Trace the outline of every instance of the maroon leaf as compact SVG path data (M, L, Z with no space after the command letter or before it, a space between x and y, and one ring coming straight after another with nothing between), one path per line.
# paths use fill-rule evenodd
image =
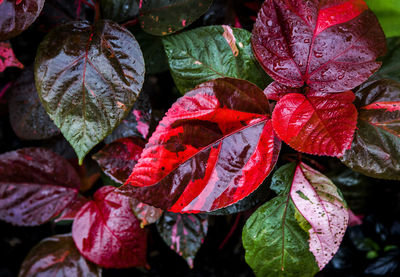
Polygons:
M72 235L76 245L81 254L89 260L105 268L123 268L146 265L147 230L140 228L140 222L134 215L130 205L130 198L116 192L113 186L107 186L99 189L94 195L93 200L84 205L77 214L73 223L72 230Z
M278 82L274 81L264 89L264 93L269 100L273 100L278 101L287 94L292 93L301 93L302 90L299 88L294 88L283 85Z
M43 7L45 0L4 0L0 2L0 41L6 40L11 38L19 34L30 26L35 20L39 15Z
M385 36L375 16L363 0L313 0L309 1L293 0L288 1L274 0L266 0L259 13L253 31L252 44L256 57L269 75L281 84L298 88L306 84L316 91L325 92L342 92L353 88L365 81L380 67L380 63L374 62L376 58L383 55L386 50Z
M18 276L20 277L41 276L63 276L86 277L100 277L102 272L101 268L83 258L78 251L72 239L71 234L66 234L64 235L59 235L47 238L43 240L31 250L21 266L21 269Z
M280 141L274 134L269 113L269 103L259 88L247 81L230 78L223 78L201 84L176 102L167 113L153 134L128 180L121 190L147 204L174 212L196 212L216 210L230 205L242 199L255 190L268 175L274 166L280 150Z
M24 66L17 59L13 51L10 43L8 42L0 42L0 72L2 72L8 67L17 67L22 69Z
M78 195L78 197L69 205L63 210L61 214L55 221L55 222L59 222L65 220L74 220L75 217L81 208L83 206L89 201L88 199L80 195Z
M122 138L106 146L92 157L100 166L106 175L116 182L123 184L128 178L133 168L139 159L145 145L145 141L140 138Z
M4 220L13 224L27 226L39 225L55 217L67 206L74 200L78 192L80 185L79 177L71 165L62 157L48 150L40 148L26 148L0 155L0 219Z
M282 140L298 151L313 154L333 156L342 156L346 149L350 148L357 121L357 111L355 107L352 103L355 98L354 94L350 91L333 94L327 94L310 90L307 94L292 93L285 96L277 103L273 112L272 118L274 130Z

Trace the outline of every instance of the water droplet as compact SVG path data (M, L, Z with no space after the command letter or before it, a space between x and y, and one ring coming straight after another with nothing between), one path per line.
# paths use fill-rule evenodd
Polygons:
M268 26L272 26L273 22L270 20L268 20L267 24Z

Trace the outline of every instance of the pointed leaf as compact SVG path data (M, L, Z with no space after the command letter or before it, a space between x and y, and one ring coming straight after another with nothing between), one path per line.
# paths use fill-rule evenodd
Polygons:
M244 198L257 188L268 175L274 166L280 150L280 141L273 132L269 112L269 104L262 91L254 85L243 80L224 78L204 83L181 98L173 105L154 132L127 182L121 189L126 193L147 204L174 212L207 212L228 206Z
M140 2L139 6L140 10L139 18L140 24L143 30L153 35L166 35L182 29L194 22L198 18L207 11L213 0L145 0Z
M128 113L133 105L142 86L144 78L144 64L139 45L129 31L110 21L98 21L93 26L83 22L72 22L59 26L51 31L40 45L36 57L35 72L36 84L40 98L47 112L76 151L81 164L84 157L93 147L107 136L121 121Z
M39 15L43 7L45 0L22 0L18 1L14 0L2 0L0 3L0 41L6 40L16 36L29 27L36 19Z
M0 42L0 72L2 72L8 67L13 67L24 68L23 64L20 63L15 56L10 43L8 42Z
M400 15L400 6L398 0L365 0L369 7L375 14L379 20L380 23L385 33L386 37L400 36L400 23L399 19Z
M323 92L339 92L349 90L362 83L379 68L380 64L374 60L385 53L385 37L378 21L363 0L329 0L321 1L313 0L309 1L295 0L290 1L272 0L265 0L253 29L252 44L256 57L269 75L281 84L298 88L306 84L316 91Z
M258 276L312 276L326 265L338 249L348 223L348 211L345 203L340 193L334 184L325 176L302 163L296 164L292 163L284 166L277 170L273 177L271 188L277 192L278 196L260 207L247 221L243 231L243 244L246 250L246 260Z
M101 277L102 269L82 257L76 248L70 233L63 235L58 235L44 239L31 250L21 266L21 269L18 276L20 277L39 276L64 276L87 277Z
M42 224L56 216L74 200L77 195L80 184L79 177L71 165L62 157L48 150L40 148L26 148L0 155L0 219L1 219L16 225L27 226L32 226Z
M8 104L10 121L12 127L17 136L22 139L29 140L41 140L50 138L60 134L60 130L56 127L43 107L38 96L35 84L33 69L29 66L21 75L13 86L10 92Z
M208 217L205 215L189 215L166 212L157 224L157 228L161 236L170 248L176 252L185 259L191 268L193 268L193 261L207 234L208 228Z
M123 184L128 178L133 168L139 159L145 145L145 141L140 138L122 138L106 146L92 157L99 165L102 169L104 173L108 176L114 181L118 183Z
M210 26L199 28L179 34L163 38L163 42L168 59L171 73L178 88L182 94L192 89L203 82L222 77L233 77L247 80L263 88L268 84L269 79L254 57L251 47L251 33L243 29L233 28L224 25L222 26Z
M357 118L357 111L355 107L352 103L354 99L354 94L350 91L333 94L327 94L319 92L311 91L306 94L293 93L285 95L277 104L273 112L272 118L274 130L282 140L298 151L311 154L334 156L342 156L345 150L350 148L356 126Z
M356 133L350 150L346 151L341 161L354 170L372 177L386 179L400 180L400 98L400 83L389 80L380 80L366 83L356 92L356 104L358 108L359 114Z
M384 58L383 56L382 62L382 66L378 72L374 74L372 78L377 80L384 79L391 79L400 82L400 37L395 37L387 39L388 51Z
M133 213L130 204L130 198L115 192L115 188L111 186L107 186L99 189L94 195L93 200L84 205L77 214L73 223L72 230L72 234L75 244L82 255L89 260L105 268L123 268L146 265L147 233L145 229L140 228L140 222Z

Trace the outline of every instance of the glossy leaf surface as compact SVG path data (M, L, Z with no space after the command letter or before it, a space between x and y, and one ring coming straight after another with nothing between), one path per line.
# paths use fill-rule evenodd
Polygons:
M269 78L260 66L254 56L251 47L251 33L243 29L233 28L224 25L222 26L210 26L199 28L175 35L163 38L163 42L168 59L170 70L176 84L181 93L185 93L201 83L214 79L224 77L230 77L248 80L263 89L268 84Z
M99 189L94 195L93 200L84 205L77 214L73 223L72 230L72 234L75 244L82 255L89 260L105 268L123 268L146 265L147 232L140 227L140 222L135 216L132 211L129 198L116 192L114 187L108 186Z
M47 112L75 150L81 163L86 154L112 131L128 113L133 105L142 86L144 78L144 64L139 45L129 31L110 21L99 21L92 26L83 22L71 22L53 29L39 46L35 67L36 86L41 100Z
M1 219L16 225L27 226L32 226L42 224L56 216L76 198L80 184L79 178L72 166L63 158L46 149L38 148L26 148L0 155L0 219Z
M123 184L128 178L133 168L139 159L145 145L145 141L139 138L122 138L107 145L101 150L92 157L100 166L105 174L110 177L114 181Z
M386 37L400 36L400 24L399 20L400 14L400 6L398 0L365 0L371 10L375 13L385 33Z
M357 111L355 107L352 103L354 99L354 94L350 91L341 93L331 94L310 91L306 94L292 93L284 96L277 104L273 112L272 119L274 129L278 136L289 145L298 151L311 154L334 156L342 156L345 150L350 148L357 121Z
M103 18L112 20L116 22L123 22L134 17L138 15L139 11L139 4L138 0L101 0L100 3Z
M291 1L267 0L262 6L253 29L252 44L256 57L269 75L276 81L284 85L298 88L306 84L314 90L321 92L339 92L351 89L365 81L378 69L380 64L374 60L385 53L385 37L378 21L363 0L332 0L320 1L316 0L308 1L295 0Z
M19 138L27 140L38 140L47 139L60 134L59 130L54 124L40 102L35 85L34 75L31 67L28 67L21 75L13 86L10 92L8 101L9 115L11 125L14 131Z
M301 93L303 89L298 88L294 88L283 85L278 82L274 81L264 89L264 93L266 97L270 100L273 100L278 101L286 95L290 93Z
M13 0L2 0L0 3L0 42L11 38L19 34L30 26L36 19L39 15L43 7L45 0L23 0L19 1Z
M388 49L387 54L383 57L382 62L382 66L378 72L374 74L372 78L377 80L382 79L391 79L400 82L400 37L395 37L387 39L387 43Z
M101 268L83 258L77 249L70 234L66 234L64 235L58 235L44 239L30 251L21 266L21 269L18 276L21 277L27 277L34 276L38 277L51 276L64 276L87 277L100 277L102 272Z
M89 201L88 199L80 195L78 195L78 197L69 205L63 210L60 216L56 219L55 218L55 222L74 220L74 219L76 215L82 207L83 206Z
M279 195L258 209L247 221L243 231L243 242L246 252L246 260L258 276L312 276L326 265L338 249L348 223L348 210L340 193L334 184L325 176L302 163L297 164L291 163L282 167L274 174L271 187Z
M359 114L356 133L350 150L346 151L345 155L341 159L345 164L354 170L375 178L400 180L400 87L400 83L388 80L371 81L363 85L356 93L356 99L355 103L358 108Z
M161 236L170 248L176 252L185 259L191 268L193 268L193 261L197 252L201 246L208 231L208 219L206 215L189 215L166 212L157 224L157 228Z
M262 91L254 85L246 81L229 78L224 78L204 83L181 98L173 105L154 132L127 182L121 189L126 193L147 204L174 212L207 212L228 206L244 198L257 188L268 175L274 166L280 149L280 141L273 132L269 112L269 104Z
M143 30L153 35L166 35L182 29L194 22L198 18L207 11L213 0L144 0L139 3L140 11L139 18L140 24Z
M0 72L4 72L7 67L17 67L22 69L24 66L17 59L13 51L10 43L6 41L7 42L0 42Z

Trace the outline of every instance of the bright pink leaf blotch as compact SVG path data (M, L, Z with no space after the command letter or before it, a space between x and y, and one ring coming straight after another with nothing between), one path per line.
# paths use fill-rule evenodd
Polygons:
M138 266L146 266L147 230L140 228L140 222L135 216L131 208L129 197L120 194L116 192L114 187L107 186L99 189L94 195L93 200L84 205L76 215L72 228L72 235L76 245L81 254L89 260L105 268L124 268Z
M8 67L13 67L24 68L23 64L20 63L15 56L13 51L9 42L0 42L0 72L2 72Z
M353 88L365 81L380 67L380 63L375 62L376 58L383 55L386 50L385 36L375 16L368 8L363 0L328 0L322 1L314 0L308 1L294 0L290 1L272 0L266 0L260 11L252 33L252 46L256 57L268 74L278 82L284 85L298 88L306 84L314 90L322 92L342 92Z
M355 107L352 103L355 98L354 94L350 91L334 94L328 94L311 91L305 94L292 93L285 96L277 103L272 116L273 126L275 131L282 140L298 151L311 154L334 156L342 156L346 150L350 148L357 122L357 111Z

